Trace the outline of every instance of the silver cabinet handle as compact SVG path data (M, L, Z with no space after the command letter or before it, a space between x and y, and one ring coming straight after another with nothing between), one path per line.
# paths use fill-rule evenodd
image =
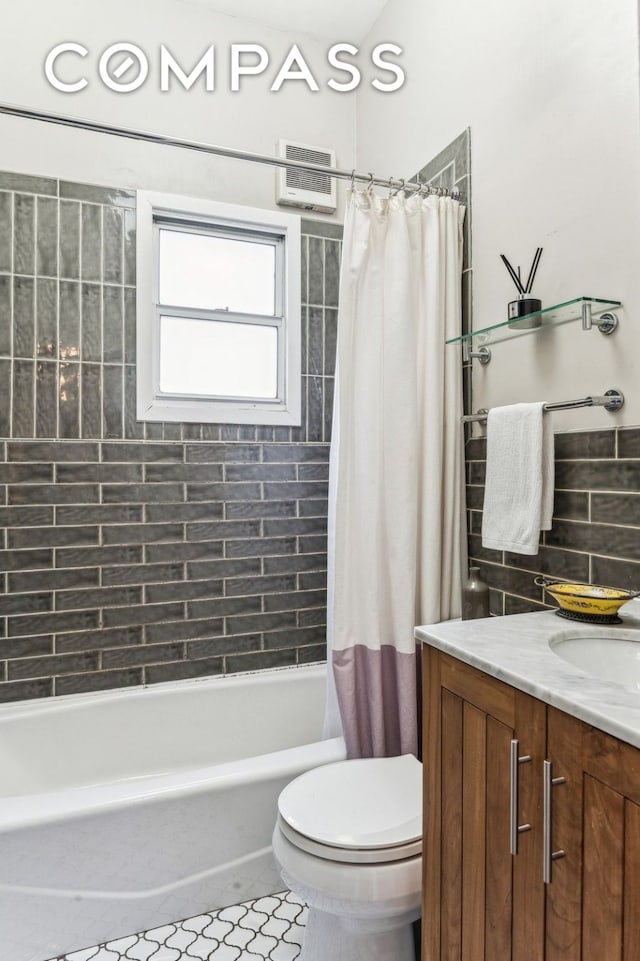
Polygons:
M510 764L511 777L510 782L510 853L517 856L518 850L518 835L531 829L531 825L528 823L522 825L518 825L519 788L519 764L529 762L532 760L530 755L519 756L519 742L516 738L511 740Z
M552 861L566 857L564 849L552 851L552 799L551 794L553 786L564 784L567 780L563 777L552 778L552 761L544 760L543 765L543 879L544 884L550 884L552 879Z

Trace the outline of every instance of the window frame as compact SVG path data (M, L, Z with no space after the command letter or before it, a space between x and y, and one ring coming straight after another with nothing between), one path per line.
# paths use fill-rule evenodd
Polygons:
M300 216L238 205L147 191L137 191L137 319L136 323L137 359L136 363L137 417L142 421L299 426L301 421L301 345ZM169 316L276 327L278 334L277 398L273 399L230 397L164 393L160 389L160 316ZM159 232L164 228L270 244L275 248L275 282L274 315L245 314L221 309L187 308L161 304L159 300Z

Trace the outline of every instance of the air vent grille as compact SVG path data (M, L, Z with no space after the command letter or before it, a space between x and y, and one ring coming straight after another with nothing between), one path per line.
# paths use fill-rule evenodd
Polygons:
M277 173L277 200L279 204L302 207L304 209L332 212L336 209L336 192L335 179L328 174L316 171L293 168L281 168ZM279 156L302 163L331 167L335 165L335 151L283 140L279 144Z

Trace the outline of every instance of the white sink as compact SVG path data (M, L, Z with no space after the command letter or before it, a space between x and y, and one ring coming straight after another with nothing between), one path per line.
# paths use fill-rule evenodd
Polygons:
M591 628L590 629L566 631L554 636L549 642L550 648L556 655L594 677L615 682L628 688L632 687L640 692L640 630Z

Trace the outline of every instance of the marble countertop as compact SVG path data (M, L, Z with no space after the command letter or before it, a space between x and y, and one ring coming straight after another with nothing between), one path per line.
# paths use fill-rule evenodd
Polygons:
M632 600L621 609L622 624L601 626L581 624L560 618L552 611L520 614L465 621L451 621L417 627L415 633L419 640L452 656L612 735L640 748L640 679L636 685L632 679L626 684L600 679L570 664L553 651L550 642L577 636L611 636L613 645L616 637L640 640L640 600Z

